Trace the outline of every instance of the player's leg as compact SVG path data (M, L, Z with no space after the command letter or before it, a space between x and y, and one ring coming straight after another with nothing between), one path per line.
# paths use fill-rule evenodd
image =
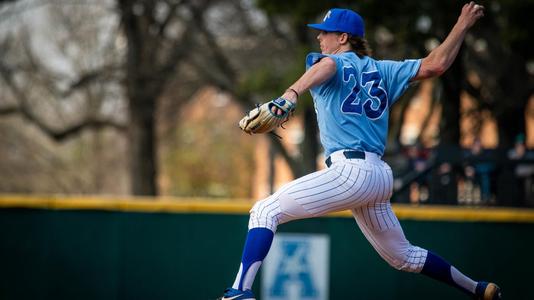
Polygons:
M398 220L391 208L389 201L374 203L353 209L352 211L358 225L368 240L383 259L387 261L390 265L398 270L423 274L432 278L446 283L461 290L470 295L477 297L476 299L500 299L500 292L498 287L491 283L481 282L477 282L466 276L438 255L409 243L405 236Z
M322 187L322 190L331 190L332 192L327 192L322 195L328 198L335 189L333 186L337 186L337 181L342 177L340 171L334 168L319 171L300 178L285 185L278 191L269 197L256 203L250 211L249 228L243 251L242 258L239 270L231 289L228 290L228 298L232 299L233 295L239 295L250 290L257 273L262 262L268 253L275 233L278 225L292 220L312 217L322 214L315 214L310 212L301 206L295 199L294 195L302 196L301 193L306 190L311 194L316 193L315 188ZM238 299L249 299L247 298L235 298Z
M251 288L257 272L270 247L274 234L278 225L293 220L321 216L330 212L349 209L365 199L372 197L372 193L377 192L369 187L373 178L370 174L370 166L362 160L335 164L329 168L305 176L287 184L271 196L256 203L251 211L248 233L239 270L231 290L245 291Z

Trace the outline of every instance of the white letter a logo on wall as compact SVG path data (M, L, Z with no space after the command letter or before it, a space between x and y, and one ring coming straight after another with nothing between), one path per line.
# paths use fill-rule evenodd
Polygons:
M273 241L270 251L263 264L262 283L262 291L260 299L265 300L328 300L329 264L329 239L328 235L316 234L277 233Z

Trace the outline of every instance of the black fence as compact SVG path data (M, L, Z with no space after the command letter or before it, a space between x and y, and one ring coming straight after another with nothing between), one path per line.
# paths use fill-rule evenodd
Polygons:
M414 146L406 149L402 158L388 160L393 167L396 178L392 202L421 204L419 203L438 204L490 206L534 207L534 150L520 149L463 149L456 147L441 147L434 149L422 149Z

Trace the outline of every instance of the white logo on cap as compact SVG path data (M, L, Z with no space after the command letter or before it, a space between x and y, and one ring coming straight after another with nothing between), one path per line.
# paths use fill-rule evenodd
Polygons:
M328 11L323 20L324 23L331 15L331 11Z

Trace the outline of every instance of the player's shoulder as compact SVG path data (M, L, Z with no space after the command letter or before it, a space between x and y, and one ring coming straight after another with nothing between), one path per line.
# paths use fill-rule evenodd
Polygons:
M339 64L336 58L331 56L332 55L326 55L318 53L309 53L306 58L306 69L308 69L314 65L320 65L320 67L325 68L329 68L336 69L338 64Z
M309 67L313 66L315 64L325 57L323 54L315 52L310 52L312 53L308 53L306 57L306 66Z
M321 61L327 61L331 63L342 64L343 62L344 61L348 59L347 55L345 53L335 54L323 54L315 52L312 52L307 54L306 59L306 65L309 67Z
M323 54L314 52L310 52L306 57L306 67L309 68L314 65L320 62L326 63L336 63L336 58L331 55Z

